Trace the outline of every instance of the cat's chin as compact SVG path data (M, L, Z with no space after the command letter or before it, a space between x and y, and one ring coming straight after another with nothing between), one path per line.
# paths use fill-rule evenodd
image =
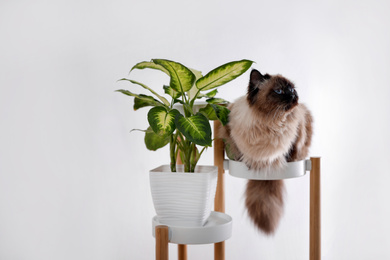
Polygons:
M289 104L285 106L285 111L288 112L286 111L291 111L298 105L298 101L296 101L294 102Z

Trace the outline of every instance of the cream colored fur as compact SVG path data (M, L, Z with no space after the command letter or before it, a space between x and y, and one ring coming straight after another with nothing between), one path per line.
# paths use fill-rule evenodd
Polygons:
M240 97L230 106L229 123L220 129L221 136L225 141L229 158L244 162L250 169L266 171L270 176L274 170L278 170L285 166L288 161L294 161L303 160L308 154L312 133L312 117L305 105L298 103L298 96L291 82L279 75L275 76L261 75L257 70L252 71L247 96ZM284 198L284 180L248 180L245 203L250 217L255 225L266 234L273 234L276 229L283 212ZM278 96L273 92L282 86L290 95L290 101L286 102L285 96Z
M294 142L297 141L296 146L299 151L305 144L305 138L301 138L297 140L298 136L302 137L306 136L305 120L309 112L304 104L299 104L290 111L281 114L269 115L262 115L257 111L250 107L245 96L238 99L229 107L231 111L229 118L230 136L237 147L241 154L239 159L245 163L249 167L253 169L261 169L269 171L283 167L286 163L286 157Z

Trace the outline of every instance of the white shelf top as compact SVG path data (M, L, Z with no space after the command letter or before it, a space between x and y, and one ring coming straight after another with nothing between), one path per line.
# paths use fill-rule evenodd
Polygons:
M232 218L228 215L224 213L212 211L205 225L201 227L188 227L167 225L169 228L169 242L179 244L205 244L216 243L224 241L230 238L232 233ZM155 227L159 225L164 225L158 221L157 215L152 219L153 229L153 235L155 238Z
M248 179L259 180L276 180L292 178L301 177L305 175L307 171L311 171L311 160L304 160L292 162L287 163L286 167L281 170L270 173L269 172L258 170L260 171L249 170L247 166L243 163L238 161L229 160L225 160L224 164L224 168L229 170L229 174L235 177Z

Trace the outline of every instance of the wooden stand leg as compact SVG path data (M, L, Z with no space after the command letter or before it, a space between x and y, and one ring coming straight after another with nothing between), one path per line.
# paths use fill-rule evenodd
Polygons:
M168 252L169 234L169 230L168 226L167 226L159 225L161 226L156 226L155 230L156 246L156 260L167 260L169 259Z
M320 158L315 158L311 158L312 165L312 169L310 173L310 260L321 260L321 212L320 208L321 204L320 195Z
M218 179L214 206L215 210L216 211L225 213L225 207L224 186L224 170L223 166L224 156L224 143L222 139L218 137L219 132L219 128L221 124L219 121L214 121L214 165L219 167L218 168Z
M214 244L214 259L217 260L224 260L225 258L225 241L217 243Z
M187 245L183 244L178 244L178 260L187 260ZM180 157L178 154L176 162L179 165L183 164L183 162L182 162Z
M178 260L187 260L187 245L183 244L179 244L178 247Z
M223 167L224 155L224 144L222 139L218 137L219 135L219 130L221 123L217 119L214 123L214 165L218 167L218 178L216 194L215 198L214 207L215 211L221 212L225 213L225 207L224 186L224 171ZM225 260L225 241L218 243L214 243L214 260Z

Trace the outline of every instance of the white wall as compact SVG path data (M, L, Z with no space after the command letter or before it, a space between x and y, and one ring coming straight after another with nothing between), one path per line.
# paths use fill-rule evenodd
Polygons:
M135 63L153 58L169 58L206 72L225 62L245 58L257 61L253 67L272 74L281 73L295 82L302 101L308 105L315 117L315 132L312 155L322 156L322 259L389 259L390 197L388 164L390 151L389 123L390 67L389 1L340 1L193 1L189 3L182 1L12 1L2 0L0 6L0 259L40 260L51 259L154 259L154 241L151 235L151 219L154 215L148 183L148 169L167 162L167 150L149 152L144 147L142 134L128 131L134 128L145 128L147 110L132 111L132 100L113 91L119 88L137 88L115 80L124 77ZM226 176L227 211L234 219L233 237L226 243L226 259L308 259L308 177L287 181L288 201L280 228L274 237L266 238L255 230L246 215L243 206L244 181ZM231 100L245 93L249 73L220 89L221 96ZM157 72L151 74L140 71L132 74L135 79L142 80L159 90L167 80ZM189 246L189 259L212 259L213 245ZM212 164L211 149L201 163ZM176 258L175 246L171 246L171 260Z

